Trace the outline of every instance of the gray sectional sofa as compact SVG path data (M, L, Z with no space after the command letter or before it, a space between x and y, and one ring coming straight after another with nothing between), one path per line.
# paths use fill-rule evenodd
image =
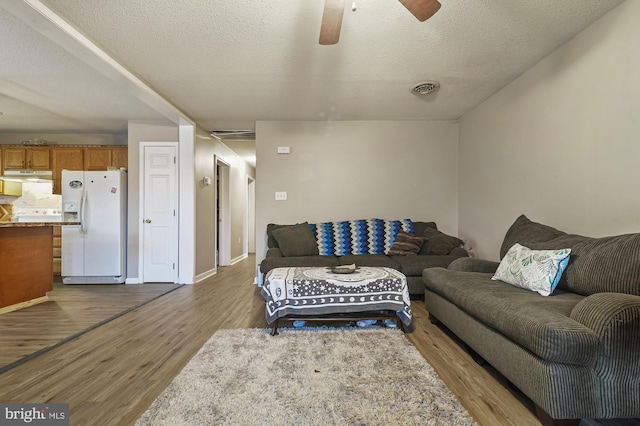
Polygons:
M491 279L500 263L470 258L456 260L446 268L431 268L423 272L426 307L434 321L442 323L533 401L543 424L560 424L562 419L599 418L640 418L640 233L600 238L593 238L568 234L551 227L531 221L524 214L516 220L506 233L500 251L501 260L515 243L537 250L571 249L569 262L554 292L545 297L535 292Z
M320 255L318 249L318 235L312 231L315 227L305 222L294 225L286 225L268 224L267 229L267 249L266 257L260 262L260 272L264 274L277 267L311 266L318 267L331 267L341 265L355 264L361 266L389 267L401 272L406 276L410 294L414 297L421 297L424 293L424 286L422 282L422 273L424 269L435 267L446 267L453 261L461 257L468 257L468 253L462 246L462 241L455 237L450 236L438 231L435 222L411 221L413 235L422 237L424 241L419 252L415 255L356 254L334 255Z

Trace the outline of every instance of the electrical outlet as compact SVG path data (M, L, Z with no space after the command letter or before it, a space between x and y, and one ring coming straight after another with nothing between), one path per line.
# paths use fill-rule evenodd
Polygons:
M275 200L282 201L287 200L287 192L283 192L285 191L281 192L275 192Z

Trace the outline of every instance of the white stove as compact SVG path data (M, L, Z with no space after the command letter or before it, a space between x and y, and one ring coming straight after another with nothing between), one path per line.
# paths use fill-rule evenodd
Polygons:
M62 219L62 213L61 209L29 207L14 207L13 212L14 221L23 222L41 222L58 221Z

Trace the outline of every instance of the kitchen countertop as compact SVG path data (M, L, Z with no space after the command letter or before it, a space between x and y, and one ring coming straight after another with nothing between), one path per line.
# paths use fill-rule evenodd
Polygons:
M17 227L30 227L53 226L59 226L80 225L80 223L75 216L70 218L68 217L63 217L59 219L47 219L40 222L21 222L12 220L10 221L4 221L0 222L0 228Z

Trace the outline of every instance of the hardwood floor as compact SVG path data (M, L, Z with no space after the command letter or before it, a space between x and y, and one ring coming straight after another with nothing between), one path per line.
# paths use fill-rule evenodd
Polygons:
M133 285L64 285L60 282L54 282L53 290L47 293L49 301L28 308L0 315L0 372L22 359L54 345L129 309L179 287L173 284L150 284L142 286Z
M132 425L202 345L219 329L265 327L264 303L254 282L255 258L251 257L233 266L220 268L218 274L196 285L184 286L0 375L0 402L57 402L70 404L70 424L75 425ZM487 370L480 366L441 329L431 324L422 301L414 301L413 331L406 335L430 363L454 394L481 425L540 425L527 405L505 387ZM46 321L36 321L33 325L54 332ZM22 327L28 328L27 320Z

